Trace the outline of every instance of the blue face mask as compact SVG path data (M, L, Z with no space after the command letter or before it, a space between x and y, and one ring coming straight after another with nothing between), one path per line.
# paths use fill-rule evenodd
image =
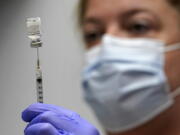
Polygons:
M157 40L151 39L145 39L141 38L133 39L119 38L106 35L102 40L102 44L97 46L93 48L86 54L86 58L87 64L83 73L83 83L84 95L85 99L90 105L94 111L97 117L102 124L106 130L113 132L122 132L128 130L133 129L149 121L154 118L167 109L172 105L174 101L174 97L180 94L180 89L178 89L173 93L170 92L170 88L167 81L167 78L164 72L164 53L178 49L180 49L180 44L173 45L167 46L162 42Z

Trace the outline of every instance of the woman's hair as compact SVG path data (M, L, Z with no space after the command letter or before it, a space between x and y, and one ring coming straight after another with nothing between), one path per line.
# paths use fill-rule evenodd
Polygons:
M78 7L79 5L78 10L78 23L81 27L83 21L84 15L85 14L88 3L88 0L80 0L79 4ZM180 0L168 0L168 2L178 10L180 11Z
M178 8L179 11L180 9L180 0L168 0L169 2L169 3Z
M79 1L78 10L78 23L81 27L83 21L84 15L86 11L87 3L88 5L88 0L81 0Z

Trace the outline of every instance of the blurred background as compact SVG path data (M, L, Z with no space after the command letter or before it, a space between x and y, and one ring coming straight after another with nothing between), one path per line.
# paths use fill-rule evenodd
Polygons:
M30 41L27 37L26 23L25 22L27 17L41 17L42 21L42 28L43 36L42 38L44 43L42 48L40 48L40 55L43 73L44 83L44 99L45 103L58 105L75 111L92 123L103 133L100 126L90 110L83 100L80 82L81 78L80 76L83 65L84 57L83 51L84 53L83 45L80 39L78 28L76 23L77 7L78 0L0 0L0 30L1 34L0 39L0 135L23 135L23 131L26 124L21 119L21 112L29 105L36 102L35 68L36 56L36 49L30 48Z

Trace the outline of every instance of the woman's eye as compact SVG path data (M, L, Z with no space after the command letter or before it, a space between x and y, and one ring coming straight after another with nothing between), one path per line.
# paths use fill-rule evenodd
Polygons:
M146 34L152 30L152 28L150 24L146 23L133 23L135 24L130 24L132 25L128 26L128 31L132 34L136 34L141 35L142 34Z
M85 32L84 37L84 38L86 42L87 43L91 44L99 42L101 39L103 34L101 33L103 32Z

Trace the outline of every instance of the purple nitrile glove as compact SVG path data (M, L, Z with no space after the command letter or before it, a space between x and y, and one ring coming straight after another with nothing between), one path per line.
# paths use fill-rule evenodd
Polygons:
M76 113L72 111L56 106L47 104L36 103L31 105L26 109L22 112L22 118L25 122L29 122L29 123L25 129L24 132L25 135L99 135L99 133L97 129L91 124L82 118Z

